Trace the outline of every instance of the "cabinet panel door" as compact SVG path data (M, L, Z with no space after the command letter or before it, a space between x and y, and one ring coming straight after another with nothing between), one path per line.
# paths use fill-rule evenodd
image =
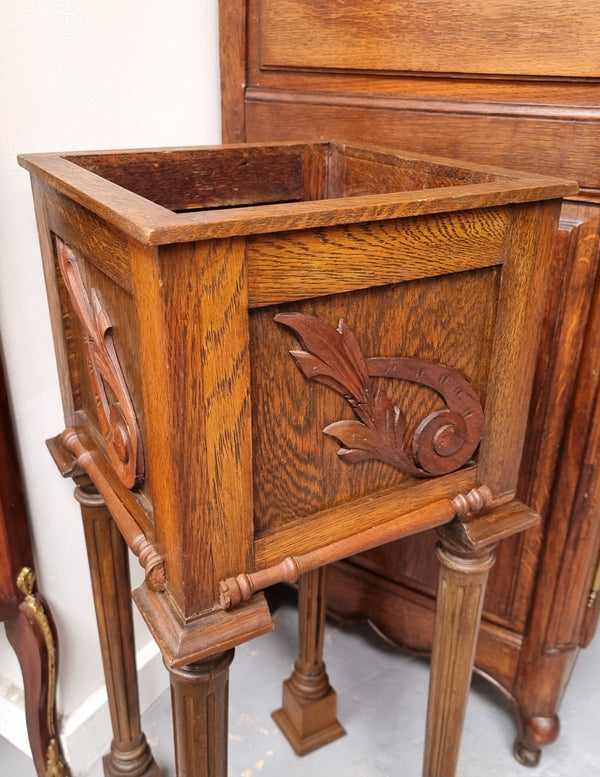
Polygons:
M263 68L369 69L378 71L547 76L599 77L600 61L588 53L597 49L596 43L600 34L600 3L592 1L575 6L562 0L531 0L525 3L520 0L405 0L379 0L375 14L373 4L358 0L347 0L343 3L324 3L319 0L261 0L255 3L261 20L260 63Z

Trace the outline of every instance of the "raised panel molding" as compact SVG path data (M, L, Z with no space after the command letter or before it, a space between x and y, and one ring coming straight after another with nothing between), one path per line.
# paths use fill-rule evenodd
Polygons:
M347 0L342 4L320 2L316 0L256 0L260 20L260 54L262 67L292 68L369 69L390 72L489 74L529 76L596 77L600 75L600 62L588 52L594 51L600 32L600 3L594 2L571 6L566 14L563 2L550 2L510 0L414 0L379 0L375 9L361 0ZM482 30L485 30L485 45L482 45ZM560 24L560 35L555 33Z

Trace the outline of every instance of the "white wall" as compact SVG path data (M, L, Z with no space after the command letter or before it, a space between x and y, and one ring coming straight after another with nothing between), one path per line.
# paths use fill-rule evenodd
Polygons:
M70 482L62 481L45 448L44 440L63 431L63 423L28 174L16 165L16 153L219 143L220 139L217 0L109 0L74 2L70 0L0 0L0 330L31 518L39 586L51 606L57 624L60 644L59 708L75 774L104 748L109 734L102 694L102 674L81 525ZM24 717L13 710L22 702L22 680L14 654L0 628L0 734L26 748ZM140 620L136 625L139 649L150 640ZM147 682L167 686L165 674ZM149 700L156 688L142 688L144 699ZM152 642L141 654L153 656ZM101 712L94 718L89 717L97 706Z

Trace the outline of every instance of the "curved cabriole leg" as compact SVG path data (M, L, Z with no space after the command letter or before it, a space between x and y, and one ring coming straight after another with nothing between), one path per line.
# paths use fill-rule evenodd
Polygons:
M200 662L177 668L169 666L177 777L227 777L228 702L229 668L234 656L233 649Z
M298 755L303 755L346 734L336 718L337 694L330 685L323 660L324 632L326 609L326 585L327 567L322 567L302 575L299 580L299 653L291 677L283 683L283 694L282 707L273 713L273 718Z
M110 753L104 759L105 777L159 777L160 773L141 728L136 668L129 572L128 549L102 498L94 488L78 486L75 495L81 506L104 669L113 734Z
M5 621L7 636L17 655L24 678L26 719L33 760L39 777L69 777L70 771L64 759L57 734L55 698L58 652L54 625L42 599L35 591L35 575L32 569L24 567L18 576L17 587L23 597L19 605L17 617Z
M459 552L445 544L443 538L436 549L440 564L436 616L432 654L423 777L455 777L467 699L471 681L473 663L488 572L494 562L494 550Z

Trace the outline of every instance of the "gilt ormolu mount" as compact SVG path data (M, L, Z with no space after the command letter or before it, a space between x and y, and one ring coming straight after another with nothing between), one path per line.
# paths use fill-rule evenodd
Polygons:
M468 461L480 443L483 424L483 411L478 397L468 380L455 370L442 364L420 359L406 358L364 357L354 332L342 318L337 330L317 318L298 313L278 314L274 320L287 326L296 332L306 350L290 352L306 379L324 384L342 395L355 413L357 420L344 420L331 423L323 429L324 433L339 440L343 446L337 453L345 462L353 463L371 459L378 459L411 476L426 477L441 475L453 472ZM405 450L406 416L400 407L392 402L383 389L375 387L373 379L379 377L392 378L413 382L436 391L446 402L447 409L433 412L419 423L413 435L412 456Z

